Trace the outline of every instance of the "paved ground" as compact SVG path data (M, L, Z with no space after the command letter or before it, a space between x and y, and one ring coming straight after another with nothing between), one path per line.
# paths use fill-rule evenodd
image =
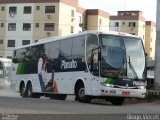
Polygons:
M91 103L87 103L87 104L74 101L74 96L68 96L66 101L55 100L51 100L47 98L42 97L41 99L21 98L18 93L11 91L9 87L9 83L3 80L0 80L0 112L2 119L9 115L9 117L17 117L11 115L18 115L19 119L36 119L40 120L51 119L53 120L53 118L58 120L61 119L72 120L76 119L81 120L104 120L102 119L108 120L112 119L117 120L125 120L130 119L137 120L136 116L133 115L138 115L143 120L144 115L149 115L153 114L158 116L159 118L160 110L160 102L158 101L154 101L150 102L146 101L139 101L132 99L133 100L128 100L121 106L114 106L110 103L102 100L95 100ZM152 116L150 117L154 117L156 116Z

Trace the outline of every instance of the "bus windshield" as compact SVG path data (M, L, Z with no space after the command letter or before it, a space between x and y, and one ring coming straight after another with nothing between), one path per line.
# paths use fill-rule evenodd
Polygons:
M101 61L101 75L105 77L119 77L135 79L144 79L145 61L145 57L143 47L141 40L137 38L125 37L118 36L104 35L100 35L101 53L102 58Z
M129 38L125 37L124 40L125 45L126 49L127 65L127 77L129 78L133 78L137 77L139 79L145 79L145 57L144 50L141 40L137 38Z
M105 35L100 35L101 51L102 55L101 66L101 72L102 76L116 77L120 75L124 74L125 59L125 55L124 44L122 37L113 36Z

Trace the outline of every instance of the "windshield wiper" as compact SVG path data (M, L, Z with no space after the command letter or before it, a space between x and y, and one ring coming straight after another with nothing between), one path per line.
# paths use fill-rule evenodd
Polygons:
M130 57L129 55L129 59L128 63L131 70L134 76L135 77L133 78L138 80L138 77L136 72L131 62Z

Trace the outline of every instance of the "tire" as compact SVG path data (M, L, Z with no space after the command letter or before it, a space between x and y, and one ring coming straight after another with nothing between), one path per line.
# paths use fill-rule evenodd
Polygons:
M24 83L23 82L20 86L20 96L25 97L27 97L25 87Z
M58 94L52 94L51 96L50 94L50 99L61 100L66 100L67 96L68 95Z
M118 106L122 105L125 99L126 98L120 97L112 97L111 96L110 101L113 105L117 105Z
M82 83L80 84L76 87L76 96L75 100L78 100L80 102L87 103L91 101L93 99L89 96L86 96L85 93L85 89L83 84Z
M28 83L26 91L26 96L29 98L40 98L40 95L33 93L32 88L32 84L30 83Z

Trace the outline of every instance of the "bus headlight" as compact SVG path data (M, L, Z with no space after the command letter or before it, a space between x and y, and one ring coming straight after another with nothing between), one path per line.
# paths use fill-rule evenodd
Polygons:
M114 85L102 82L100 84L103 86L108 87L112 87L113 89Z
M111 84L105 84L106 87L113 87L113 85Z
M145 89L147 87L143 86L138 86L139 89Z

